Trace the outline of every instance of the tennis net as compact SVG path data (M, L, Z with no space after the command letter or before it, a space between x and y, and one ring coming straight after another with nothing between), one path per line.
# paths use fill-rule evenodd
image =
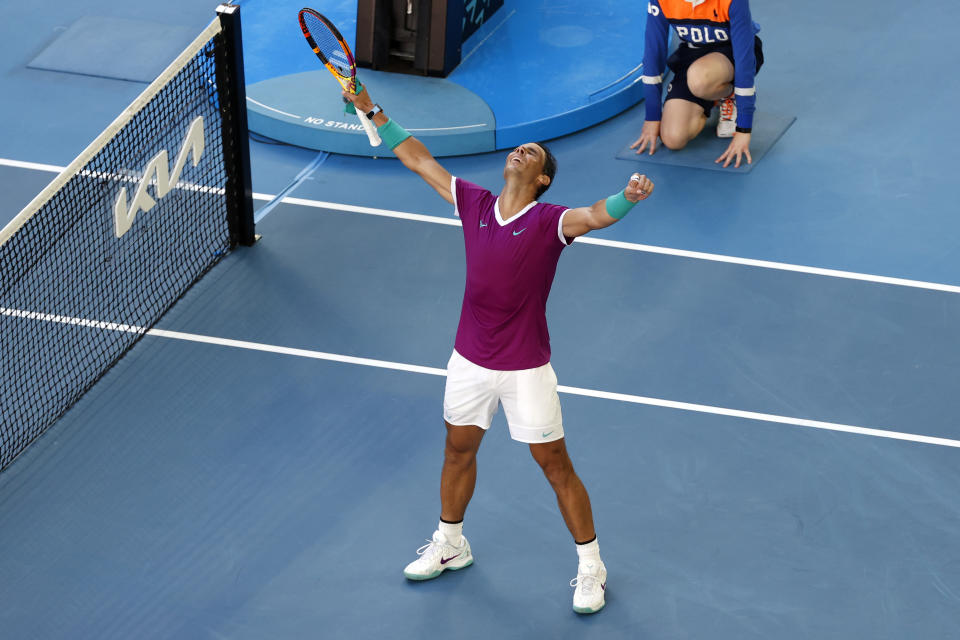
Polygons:
M235 246L254 242L239 13L238 6L220 5L217 17L125 111L0 233L0 342L3 364L0 376L0 471L59 418L123 356L195 282Z

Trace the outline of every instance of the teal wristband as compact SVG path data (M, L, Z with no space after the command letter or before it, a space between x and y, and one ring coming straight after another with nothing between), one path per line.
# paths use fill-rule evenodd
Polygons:
M344 100L344 114L351 115L356 115L357 113L356 109L353 103L345 99ZM355 95L361 93L364 88L362 84L359 80L355 80L355 88L353 92Z
M609 216L618 220L624 217L634 207L636 203L629 201L625 196L625 191L620 192L611 196L606 199L606 211Z
M393 149L412 135L394 121L390 119L385 123L377 127L378 132L383 142Z

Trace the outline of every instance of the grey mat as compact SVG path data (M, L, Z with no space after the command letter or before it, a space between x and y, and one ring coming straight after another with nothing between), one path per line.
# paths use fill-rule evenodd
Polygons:
M794 116L786 116L758 110L755 116L750 148L753 164L747 164L745 158L738 169L734 169L733 164L726 168L714 161L723 154L731 140L718 138L715 134L716 109L701 134L680 151L673 151L659 144L657 150L651 157L648 152L638 155L628 144L617 154L615 158L634 162L680 166L703 169L742 173L750 172L761 160L797 118Z
M75 22L32 60L27 64L30 68L150 83L186 48L197 34L193 28L136 20L106 17L84 16Z

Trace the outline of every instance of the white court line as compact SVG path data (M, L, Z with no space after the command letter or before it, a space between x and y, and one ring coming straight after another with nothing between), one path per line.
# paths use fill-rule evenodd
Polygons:
M488 124L480 123L479 124L463 125L447 127L427 128L408 128L407 130L410 132L445 131L474 128L489 126Z
M837 270L731 256L610 240L585 236L577 238L576 242L586 244L709 261L846 279L955 293L960 293L960 286ZM459 219L441 217L306 199L289 197L281 201L285 203L315 208L386 217L453 226L461 226ZM256 199L271 199L266 194L253 194Z
M445 376L447 372L443 369L350 356L310 350L272 345L194 334L158 329L151 329L145 333L151 336L217 345L256 351L365 366L439 376Z
M633 243L609 240L592 237L579 237L578 243L686 258L829 277L960 294L960 286L854 272L761 260ZM453 226L461 226L460 220L456 219L315 200L290 197L284 197L279 202L309 207ZM0 165L59 173L64 167L11 160L0 158ZM256 200L272 201L276 195L254 193L252 197Z
M60 173L65 167L36 163L5 159L0 158L0 166L7 166L26 169L56 173Z
M139 326L122 324L58 315L0 307L0 315L11 317L78 326L128 333L144 333L144 328Z
M145 333L149 336L192 342L320 360L443 377L448 374L445 369L344 355L254 342L160 329L150 329L145 332L142 327L40 313L0 307L0 315L129 333ZM556 389L561 393L571 395L701 413L802 427L929 444L944 447L960 448L960 440L878 429L763 413L669 400L560 385Z
M943 438L797 418L640 396L587 389L560 385L558 391L565 394L702 413L787 425L812 428L956 448L960 448L960 440ZM146 335L292 356L438 376L446 376L446 370L436 368L294 348L151 328Z
M394 211L368 207L349 205L291 197L282 199L283 203L309 207L384 217L394 218L452 226L462 226L459 219Z
M437 368L295 348L160 329L145 330L141 327L6 308L0 306L0 315L101 329L134 333L144 333L149 336L222 346L262 352L437 376L446 376L446 370ZM956 448L960 448L960 440L951 439L797 418L633 395L558 385L558 391L565 394L738 418L780 424L841 432Z
M484 123L478 123L480 124L463 125L447 127L429 128L409 128L408 131L415 132L450 131L474 128L490 126ZM247 101L274 112L287 116L297 118L302 120L304 118L296 114L289 113L267 105L247 96Z
M294 118L303 119L301 116L294 114L289 113L269 106L251 98L247 96L246 100L271 111Z

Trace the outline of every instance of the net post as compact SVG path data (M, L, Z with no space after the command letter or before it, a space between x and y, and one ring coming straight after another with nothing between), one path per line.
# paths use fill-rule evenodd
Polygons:
M222 3L216 10L223 30L224 44L221 63L217 65L217 81L221 96L220 108L224 124L223 155L228 167L227 203L231 235L231 244L252 245L256 240L253 210L252 183L247 119L240 6Z

